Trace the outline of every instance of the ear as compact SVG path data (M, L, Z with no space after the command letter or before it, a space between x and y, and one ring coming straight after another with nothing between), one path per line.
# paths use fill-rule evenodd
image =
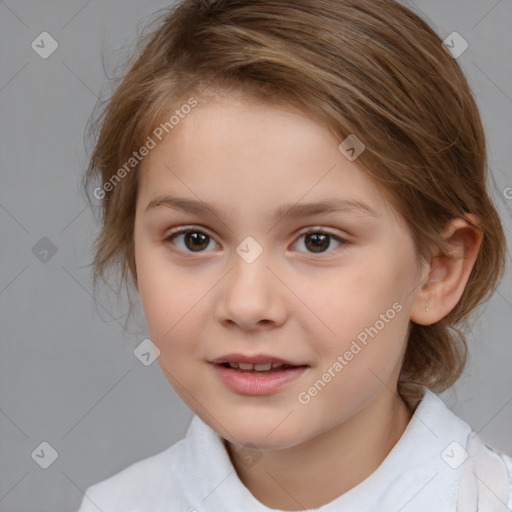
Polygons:
M411 310L411 320L417 324L430 325L442 319L452 311L459 301L463 293L477 257L483 237L482 232L460 217L452 220L443 233L443 238L450 244L451 250L450 255L443 255L438 249L438 254L432 258L431 262L425 264L429 275L418 288ZM467 216L475 225L479 225L477 218L469 213Z

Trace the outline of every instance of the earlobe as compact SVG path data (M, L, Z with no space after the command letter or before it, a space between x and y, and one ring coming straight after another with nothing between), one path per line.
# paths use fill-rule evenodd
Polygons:
M428 312L430 311L430 308L427 301L426 300L424 296L423 297L425 301L426 306L425 311Z
M463 293L478 255L483 237L482 232L462 218L458 218L451 221L444 233L443 237L450 247L450 254L443 254L439 252L432 260L428 269L428 275L423 284L418 287L416 298L411 309L411 321L421 325L430 325L440 320L446 316L455 308ZM478 226L476 217L472 215L467 215L471 222Z

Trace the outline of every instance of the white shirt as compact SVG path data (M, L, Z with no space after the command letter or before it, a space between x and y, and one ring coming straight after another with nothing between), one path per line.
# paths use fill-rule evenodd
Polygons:
M78 512L201 512L280 512L265 506L255 498L240 480L231 462L222 438L196 415L187 430L186 437L162 452L133 464L111 477L88 488ZM379 467L363 481L333 501L314 510L318 512L373 512L377 510L385 512L456 512L461 472L469 435L475 436L468 424L451 412L439 397L424 387L424 396L402 436ZM504 463L497 461L506 469L503 480L508 488L508 503L498 510L512 511L512 457L498 452L486 445L485 449L497 454Z

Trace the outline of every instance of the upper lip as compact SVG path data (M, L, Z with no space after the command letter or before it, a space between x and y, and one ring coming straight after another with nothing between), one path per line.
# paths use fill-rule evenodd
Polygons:
M293 362L276 356L265 354L258 354L250 355L238 353L231 353L219 357L210 361L210 362L215 364L230 363L250 363L255 364L278 363L294 366L308 366L303 364Z

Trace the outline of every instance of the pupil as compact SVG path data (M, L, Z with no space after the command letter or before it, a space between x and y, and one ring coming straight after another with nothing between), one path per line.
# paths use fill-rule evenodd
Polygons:
M206 248L208 245L208 236L202 233L194 232L190 232L185 234L185 242L188 248L192 250L196 249L200 250ZM188 242L193 241L193 243L189 245ZM194 242L200 242L197 244Z
M325 241L328 239L326 238L330 235L320 234L309 234L311 235L306 235L306 246L310 240L312 243L312 252L322 252L322 249L325 249L329 246L329 242L325 247ZM322 248L322 243L324 243L324 247Z
M317 234L310 234L306 235L306 246L313 252L317 253L322 252L329 247L329 243L328 238L330 235L315 233ZM208 242L209 236L199 232L189 232L185 234L185 242L188 248L192 250L196 250L200 251L204 249L208 246ZM312 244L309 247L308 244Z

